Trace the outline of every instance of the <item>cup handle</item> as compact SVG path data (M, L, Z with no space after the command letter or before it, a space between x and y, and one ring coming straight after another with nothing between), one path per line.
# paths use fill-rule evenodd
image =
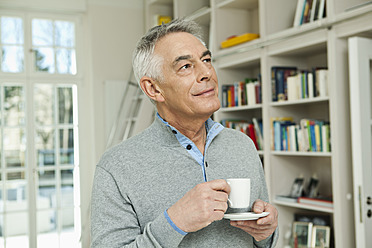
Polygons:
M233 207L233 205L232 201L228 198L228 200L227 200L230 207ZM230 182L228 182L226 183L230 185Z

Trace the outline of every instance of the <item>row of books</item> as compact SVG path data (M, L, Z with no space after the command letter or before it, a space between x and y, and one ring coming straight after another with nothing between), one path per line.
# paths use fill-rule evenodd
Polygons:
M221 85L222 95L222 107L233 107L238 106L253 105L257 104L262 103L261 84L260 80L256 79L251 79L247 78L244 82L242 81L231 84Z
M294 27L299 26L303 24L315 21L326 17L326 0L297 0L297 4L293 25Z
M331 152L330 133L330 127L329 123L321 120L309 119L301 119L299 124L295 123L291 117L279 117L275 118L271 118L271 133L272 137L271 142L271 149L277 151L291 151L314 152Z
M287 77L287 95L286 97L288 101L303 99L318 97L324 97L328 96L328 69L314 69L311 71L300 71L296 75Z
M225 127L234 129L242 132L246 134L251 138L255 145L257 150L263 150L263 131L262 120L258 120L257 118L252 118L252 122L250 122L243 120L222 120L221 123Z
M327 68L314 68L311 70L298 70L297 67L277 66L273 66L271 69L272 99L273 102L279 101L294 100L316 97L323 97L328 95L328 72Z

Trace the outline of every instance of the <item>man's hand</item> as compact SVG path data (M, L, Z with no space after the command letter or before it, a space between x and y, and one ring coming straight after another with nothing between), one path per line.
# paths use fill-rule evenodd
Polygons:
M222 219L228 207L227 203L228 195L230 192L230 187L225 180L219 179L204 183L202 183L197 185L183 196L183 197L167 210L168 215L177 227L186 232L193 232L201 229L209 225L214 221Z
M256 213L269 212L270 214L265 217L257 219L259 220L239 221L231 221L230 224L243 230L251 235L257 241L261 241L269 237L275 230L278 224L278 213L275 207L268 203L258 199L254 202L252 210Z

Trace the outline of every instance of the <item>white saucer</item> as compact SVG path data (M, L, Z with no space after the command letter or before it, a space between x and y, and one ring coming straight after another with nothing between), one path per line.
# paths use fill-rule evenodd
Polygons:
M258 214L257 214L253 212L244 212L242 213L238 213L224 214L224 218L227 219L234 220L232 221L243 220L255 220L259 218L267 216L269 213L270 212L265 212Z

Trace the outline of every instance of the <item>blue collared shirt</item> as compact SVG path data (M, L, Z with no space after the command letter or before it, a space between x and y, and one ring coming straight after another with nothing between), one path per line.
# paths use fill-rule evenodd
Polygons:
M194 143L188 138L181 133L175 128L173 127L167 122L157 113L157 117L167 126L171 128L172 131L181 145L185 148L192 157L197 161L201 168L205 182L208 180L206 175L204 163L205 163L204 156ZM214 122L210 117L205 123L207 135L205 147L206 152L212 141L224 128L220 123ZM167 209L163 212L165 216L170 225L178 232L183 235L188 234L182 230L175 225L167 213Z

